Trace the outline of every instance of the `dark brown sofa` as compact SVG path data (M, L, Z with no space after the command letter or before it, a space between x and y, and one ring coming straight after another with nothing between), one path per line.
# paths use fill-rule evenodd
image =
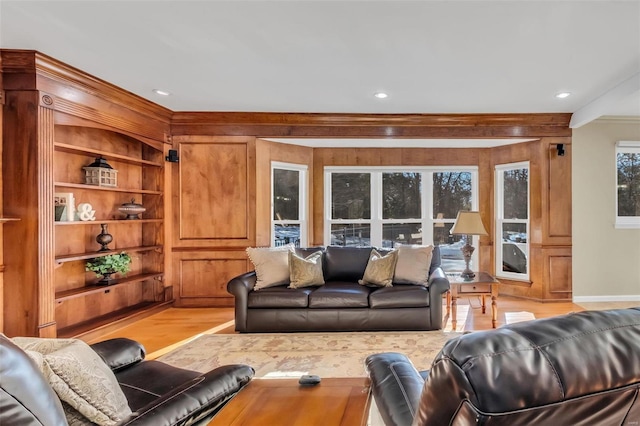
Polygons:
M112 370L134 415L124 421L122 425L172 425L189 425L209 419L223 407L225 403L252 379L254 372L251 367L244 365L233 365L223 366L203 374L198 372L179 368L157 361L144 361L145 350L139 343L129 339L119 338L98 343L91 346ZM43 375L28 355L0 333L0 425L67 425L61 402Z
M406 285L395 284L391 287L375 288L359 285L357 280L362 279L372 247L345 247L329 246L323 249L323 273L325 281L324 286L291 289L284 285L262 289L255 291L256 273L252 271L234 278L228 283L227 291L235 296L235 330L241 332L349 331L382 330L432 330L442 328L442 294L449 289L449 282L440 266L441 260L438 246L433 249L428 285ZM320 248L296 249L298 254L305 256Z
M470 333L448 341L427 372L418 373L406 356L396 353L386 353L369 356L365 362L371 380L372 394L386 426L497 425L571 425L633 426L640 424L640 308L606 311L589 311L508 325L495 330Z

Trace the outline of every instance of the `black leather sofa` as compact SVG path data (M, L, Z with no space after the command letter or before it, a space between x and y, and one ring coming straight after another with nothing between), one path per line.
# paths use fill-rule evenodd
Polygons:
M325 282L324 286L291 289L284 285L253 291L257 276L254 270L234 278L228 283L227 291L235 296L235 330L240 332L350 331L395 330L432 330L442 328L442 294L449 289L449 282L442 268L439 247L434 247L427 286L394 284L393 287L375 288L359 285L357 280L362 279L372 247L347 247L329 246L318 248L296 249L297 254L305 256L319 249L323 250L323 271Z
M421 375L403 354L386 353L369 356L365 362L371 380L372 392L384 423L390 425L565 425L631 426L640 424L640 308L606 311L590 311L519 323L484 332L473 332L447 342L432 364L431 370Z
M225 403L252 379L254 372L251 367L244 365L233 365L223 366L203 374L193 371L178 368L156 361L144 361L145 350L139 343L129 339L119 338L98 343L91 346L114 372L133 414L123 425L183 425L199 423L210 418L223 407ZM4 336L0 334L0 425L14 426L27 425L67 425L60 401L44 377L26 353Z

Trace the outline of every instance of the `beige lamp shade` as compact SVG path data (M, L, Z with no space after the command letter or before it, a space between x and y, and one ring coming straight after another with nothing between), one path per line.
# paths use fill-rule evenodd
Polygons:
M488 235L483 223L479 211L459 211L454 226L450 229L450 234L482 235L483 236Z

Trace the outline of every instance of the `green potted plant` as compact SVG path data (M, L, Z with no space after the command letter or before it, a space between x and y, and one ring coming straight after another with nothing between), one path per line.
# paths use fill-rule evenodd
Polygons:
M109 285L113 279L110 275L117 273L126 274L130 269L131 259L130 255L125 252L118 253L120 254L115 254L89 259L86 263L86 270L94 272L98 276L102 278L96 283L100 285Z

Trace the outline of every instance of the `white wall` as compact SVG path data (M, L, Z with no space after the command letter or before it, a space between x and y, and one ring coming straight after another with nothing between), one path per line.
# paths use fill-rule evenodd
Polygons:
M573 250L573 298L576 302L599 301L640 301L640 229L618 229L614 228L616 211L615 200L616 182L615 143L620 140L640 141L640 120L625 120L609 118L597 120L574 130L572 140Z

